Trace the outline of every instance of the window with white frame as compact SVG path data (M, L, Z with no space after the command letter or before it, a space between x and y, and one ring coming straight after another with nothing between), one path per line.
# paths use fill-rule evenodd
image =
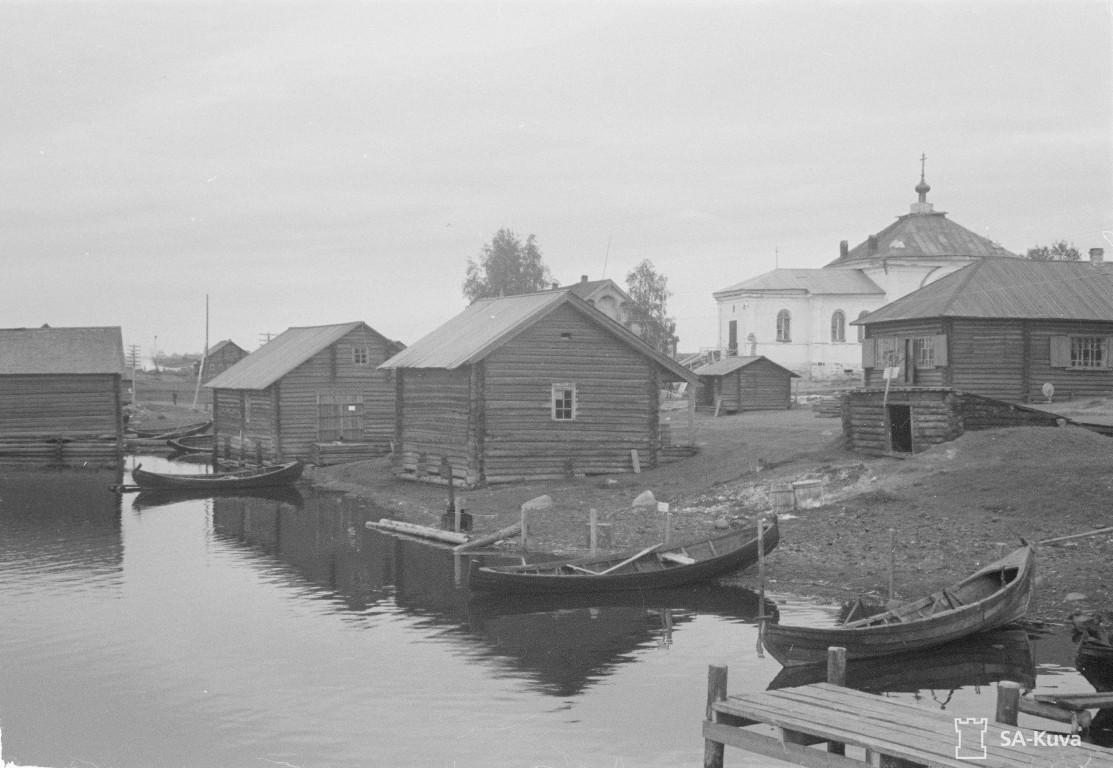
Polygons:
M369 365L369 352L367 347L352 347L352 360L354 365Z
M570 421L576 419L576 384L553 384L551 391L551 416L554 421Z
M845 342L845 330L846 318L845 313L841 310L837 310L832 314L831 323L831 342Z
M791 342L791 317L789 311L783 309L778 312L776 319L776 340L779 342Z
M915 368L919 369L936 368L935 357L935 347L934 338L930 336L913 337L913 360Z
M1070 341L1070 363L1069 367L1089 369L1110 367L1110 362L1106 358L1106 350L1107 342L1104 337L1096 336L1071 336Z

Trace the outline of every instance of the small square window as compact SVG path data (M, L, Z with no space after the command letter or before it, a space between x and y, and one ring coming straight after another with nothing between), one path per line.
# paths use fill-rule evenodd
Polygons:
M551 414L553 420L562 421L576 420L576 384L553 384L551 392Z
M356 365L369 365L369 355L367 347L352 347L353 357L353 363Z

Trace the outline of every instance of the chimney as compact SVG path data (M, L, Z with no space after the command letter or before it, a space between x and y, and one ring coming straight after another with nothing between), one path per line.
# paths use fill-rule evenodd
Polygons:
M848 252L849 252L847 240L842 240L839 245L840 251L839 259L844 259L848 258Z
M1093 266L1099 266L1103 265L1104 259L1104 248L1091 248L1089 251L1090 261Z
M588 275L581 275L581 280L579 282L584 283L588 282Z
M867 242L867 255L872 256L876 255L878 251L878 247L876 235L869 235Z

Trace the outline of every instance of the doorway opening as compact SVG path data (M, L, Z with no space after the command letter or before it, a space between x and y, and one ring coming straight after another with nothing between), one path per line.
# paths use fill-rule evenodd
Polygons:
M891 442L891 449L895 452L911 453L913 449L912 436L911 407L907 405L887 405L887 412Z

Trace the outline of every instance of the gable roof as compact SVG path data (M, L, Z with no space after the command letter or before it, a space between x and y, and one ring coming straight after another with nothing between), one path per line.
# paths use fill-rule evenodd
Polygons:
M211 347L209 349L207 354L211 356L215 354L226 346L231 346L242 351L246 352L244 349L230 340L226 339L227 340L221 340L217 342Z
M631 300L628 294L612 280L608 278L592 281L581 280L580 282L568 285L563 288L572 292L581 298L587 300L600 290L607 287L611 288L627 300ZM561 287L555 290L561 290Z
M778 364L764 356L731 356L702 366L693 372L698 376L723 376L763 360L793 377L800 378L798 374Z
M427 368L454 369L475 363L560 307L569 305L619 340L652 360L679 379L693 383L698 382L691 372L668 357L658 352L620 324L592 306L567 288L530 294L480 300L379 366L384 369L407 368Z
M1113 322L1113 265L1096 266L1088 262L1040 262L1023 259L996 259L975 262L883 307L851 323L857 325L889 321L941 317L1083 320Z
M362 326L374 331L361 320L344 324L289 328L212 379L205 386L215 389L245 389L258 390L265 389L299 366L349 333Z
M34 328L0 329L0 375L83 374L106 374L123 375L125 371L121 327L97 327L51 328Z
M831 294L884 294L883 290L859 269L826 270L822 269L776 269L774 270L715 292L712 296L719 298L735 292L775 290L794 290L816 295Z

